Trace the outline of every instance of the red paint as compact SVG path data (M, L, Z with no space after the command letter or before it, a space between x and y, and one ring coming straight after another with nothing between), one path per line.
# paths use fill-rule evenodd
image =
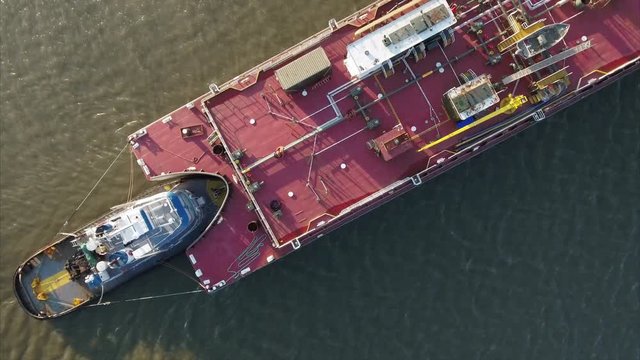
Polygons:
M239 272L246 267L252 272L266 265L271 255L275 260L293 251L293 247L275 248L272 243L284 243L315 229L319 222L326 221L326 229L334 227L329 219L378 191L423 169L448 153L461 138L446 141L430 151L419 153L414 150L457 129L442 108L442 93L458 85L457 74L472 69L476 74L489 73L495 83L513 71L508 64L514 60L506 53L501 63L491 67L487 65L481 49L453 64L455 74L447 64L441 75L434 66L438 62L446 65L447 59L437 47L418 62L407 60L416 76L433 71L430 75L397 94L370 107L367 116L380 119L380 126L372 130L360 131L366 124L362 114L354 112L356 104L349 96L350 88L335 95L336 100L347 96L337 104L341 113L350 118L317 136L312 169L308 172L314 142L312 138L255 168L245 177L248 182L264 182L254 195L267 220L254 234L247 229L248 223L259 220L256 213L247 209L249 197L241 183L236 184L233 179L243 177L231 167L230 160L212 154L207 138L213 131L200 109L200 102L210 94L205 94L194 101L196 109L182 107L170 113L172 120L166 124L159 120L146 127L148 134L137 140L139 146L132 151L138 159L143 159L152 177L165 173L181 171L192 166L226 176L232 186L231 198L223 211L223 220L186 252L196 258L194 268L202 271L201 281L209 280L211 286L222 280L229 284L240 278ZM356 15L317 45L323 47L333 64L332 75L308 89L308 96L283 92L273 72L287 61L271 69L254 69L227 84L227 88L204 103L230 150L243 150L244 156L238 163L246 167L327 122L336 116L325 95L350 80L344 65L345 46L353 40L355 30L369 21L382 16L396 4L395 0ZM565 41L571 47L583 36L598 37L591 48L566 61L571 77L571 90L575 89L579 78L595 70L609 71L640 56L640 26L637 22L640 12L635 0L616 0L603 9L588 9L568 22L571 27ZM413 148L398 154L387 162L367 148L366 142L384 135L399 124L412 138ZM389 93L403 85L410 75L403 65L396 65L396 75L371 77L358 84L365 90L359 97L360 105L374 101L379 93ZM463 53L478 41L464 27L456 32L456 41L444 50L450 59ZM552 12L554 21L562 21L578 14L570 3ZM203 125L204 135L184 138L179 133L182 127ZM500 31L488 15L484 15L484 38ZM527 95L531 79L523 77L514 93ZM282 216L278 218L268 206L273 199L282 202ZM503 115L473 129L477 133L503 120ZM254 252L246 250L255 235L263 240ZM275 235L273 239L266 233L265 226L270 227ZM430 112L422 90L434 108ZM557 45L551 53L561 52L563 45ZM496 43L490 43L487 48L495 50ZM528 110L525 106L514 115ZM514 91L512 82L506 90ZM471 12L465 19L475 17ZM544 16L550 24L551 16ZM361 215L363 209L353 212Z

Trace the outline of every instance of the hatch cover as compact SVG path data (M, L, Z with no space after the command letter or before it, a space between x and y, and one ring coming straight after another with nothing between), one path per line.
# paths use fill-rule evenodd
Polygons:
M323 48L319 47L275 71L276 77L284 90L290 92L295 91L299 91L329 75L331 68L331 64Z

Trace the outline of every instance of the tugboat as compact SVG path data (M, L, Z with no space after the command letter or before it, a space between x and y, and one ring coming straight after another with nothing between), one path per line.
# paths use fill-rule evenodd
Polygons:
M104 294L149 269L184 251L187 247L197 242L219 217L229 195L229 185L222 176L205 173L185 175L150 189L143 197L114 207L105 215L72 233L64 233L62 238L38 251L19 266L14 275L14 291L20 305L31 316L38 319L56 318L69 313L89 303L101 301Z

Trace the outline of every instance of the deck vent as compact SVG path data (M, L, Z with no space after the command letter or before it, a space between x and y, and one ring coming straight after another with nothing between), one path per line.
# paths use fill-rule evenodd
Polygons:
M336 20L336 19L333 18L329 20L328 24L331 31L334 31L338 29L338 24Z
M259 227L259 223L256 221L252 221L248 223L247 228L249 232L253 233L257 231Z
M270 202L269 206L274 216L278 218L282 216L283 214L282 209L282 205L280 201L276 199L275 199Z
M275 71L275 74L283 89L288 92L302 91L305 87L309 86L326 77L331 73L331 64L323 48L319 47L306 54Z
M260 190L264 182L262 181L257 181L249 184L247 187L250 193L255 193Z
M220 156L224 154L225 152L224 146L220 144L215 144L214 146L213 144L212 150L214 154Z
M209 88L212 94L214 94L214 95L220 92L220 90L217 84L211 84L210 83Z

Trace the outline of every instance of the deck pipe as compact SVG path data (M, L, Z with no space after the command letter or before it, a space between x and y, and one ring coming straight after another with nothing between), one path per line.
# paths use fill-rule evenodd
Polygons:
M338 116L317 127L315 130L308 133L294 141L280 148L285 152L290 149L328 129L342 122L346 117L342 116ZM356 112L361 112L375 105L383 100L387 99L421 80L424 76L417 76L400 87L367 104L355 109ZM500 32L495 36L486 41L479 44L473 47L462 54L454 57L447 62L441 65L442 67L459 61L473 52L499 38L504 33ZM242 169L242 174L246 174L253 169L270 160L275 157L275 152L261 158L248 166Z

